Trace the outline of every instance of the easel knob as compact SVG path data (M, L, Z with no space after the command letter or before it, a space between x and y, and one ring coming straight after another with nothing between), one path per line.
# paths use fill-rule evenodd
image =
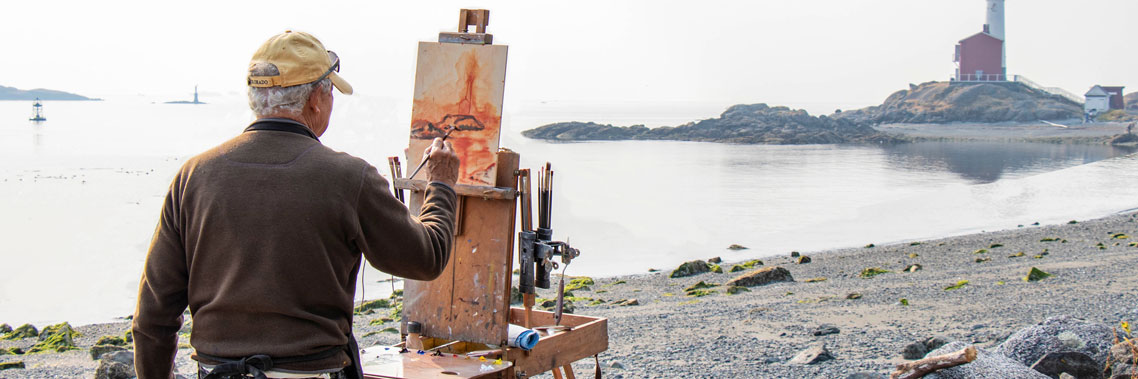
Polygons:
M458 32L439 32L439 42L450 43L488 45L492 44L492 35L486 33L486 27L489 21L489 10L481 9L461 9L460 14L458 28ZM475 27L475 33L468 32L470 25Z
M461 9L460 14L458 32L463 33L468 33L468 26L476 26L476 33L485 33L486 27L489 21L489 10L481 9Z

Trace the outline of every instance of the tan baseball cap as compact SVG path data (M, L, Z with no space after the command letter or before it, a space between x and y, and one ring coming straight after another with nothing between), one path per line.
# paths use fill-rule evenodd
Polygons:
M272 87L277 86L286 87L310 83L329 77L334 86L343 94L352 94L353 90L350 84L338 75L340 60L334 52L325 49L320 41L308 33L287 30L283 33L274 36L264 43L254 54L250 63L250 70L255 63L265 62L274 64L281 74L274 76L248 76L248 85L252 87Z

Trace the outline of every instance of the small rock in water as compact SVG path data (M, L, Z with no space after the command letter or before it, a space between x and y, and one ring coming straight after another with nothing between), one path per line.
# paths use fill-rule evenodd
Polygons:
M813 330L812 334L815 336L821 336L840 333L840 329L836 325L830 324L821 324L820 326Z
M808 365L830 360L835 359L823 343L812 344L812 345L800 352L788 362L792 364Z
M721 257L714 257L707 260L707 262L711 264L717 264L722 262L722 261Z
M1081 353L1080 352L1055 352L1046 354L1033 364L1031 368L1050 377L1054 377L1062 373L1067 373L1073 376L1077 379L1096 379L1100 378L1099 367L1096 361L1088 355Z
M923 358L927 352L927 349L924 343L920 342L915 342L907 345L901 350L901 354L904 359L914 360Z
M732 244L726 249L733 250L741 250L748 249L747 247L737 244Z
M797 251L792 251L790 255L791 255L792 258L798 258L800 255L801 254Z

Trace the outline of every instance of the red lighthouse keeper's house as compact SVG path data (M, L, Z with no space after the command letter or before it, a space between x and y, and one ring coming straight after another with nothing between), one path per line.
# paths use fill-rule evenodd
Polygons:
M957 65L954 80L961 81L1007 81L1004 27L1004 0L987 0L987 24L983 26L983 31L961 40L956 46L954 61Z

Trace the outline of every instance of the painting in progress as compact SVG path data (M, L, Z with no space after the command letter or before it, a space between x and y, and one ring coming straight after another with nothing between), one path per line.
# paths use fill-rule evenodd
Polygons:
M436 137L442 137L453 128L447 140L452 143L461 161L458 183L473 185L494 185L497 165L497 152L499 145L507 47L502 45L484 45L419 42L408 159L409 164L419 164L424 151ZM411 179L427 179L425 171Z

